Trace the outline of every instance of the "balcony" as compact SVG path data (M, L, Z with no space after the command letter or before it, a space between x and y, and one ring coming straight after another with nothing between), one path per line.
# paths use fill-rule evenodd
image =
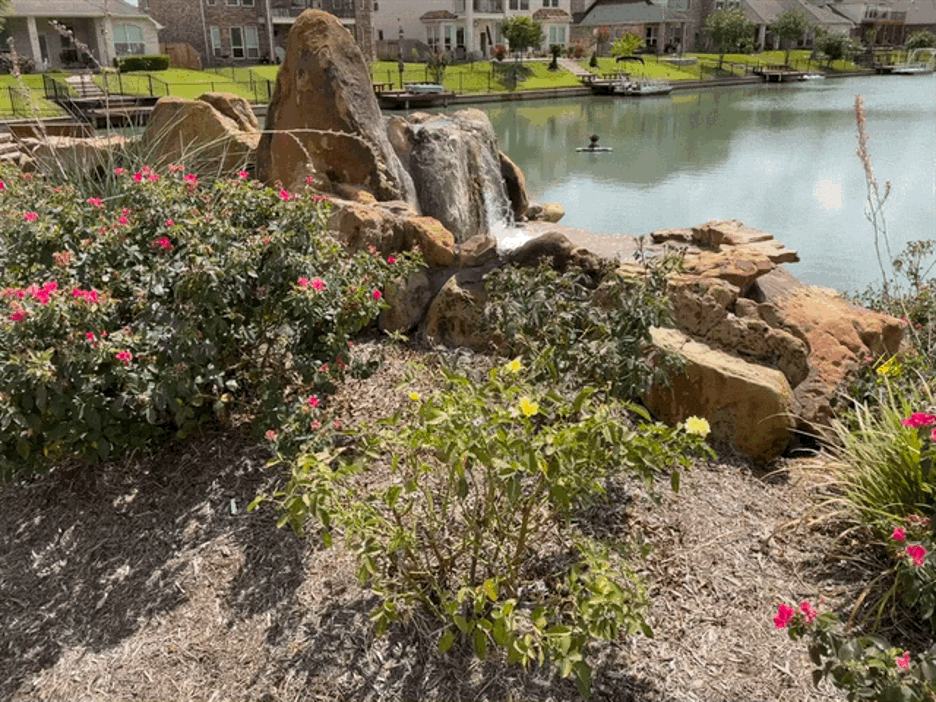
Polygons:
M342 20L355 20L354 0L309 0L305 2L293 0L289 7L270 7L273 24L292 24L301 13L307 9L319 9L330 13Z
M503 14L504 10L504 5L503 0L472 0L473 8L474 12L478 14Z

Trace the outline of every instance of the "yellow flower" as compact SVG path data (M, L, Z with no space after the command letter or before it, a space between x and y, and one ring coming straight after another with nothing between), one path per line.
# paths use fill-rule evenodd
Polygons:
M885 363L878 367L876 371L877 375L883 378L886 377L894 377L902 375L902 369L895 357L890 357Z
M505 368L508 372L515 373L520 372L523 368L522 364L519 358L513 360L506 364Z
M421 397L418 392L410 392L409 395L410 400L414 401L414 402L418 401L422 398Z
M531 401L526 397L521 398L519 403L520 409L525 416L531 416L537 414L539 410L537 403Z
M708 436L711 430L708 421L704 418L692 416L685 421L684 427L686 432L690 434L694 434L704 438Z

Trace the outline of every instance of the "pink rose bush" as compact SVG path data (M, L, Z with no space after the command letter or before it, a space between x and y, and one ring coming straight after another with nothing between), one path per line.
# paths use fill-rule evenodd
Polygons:
M278 451L297 445L310 433L308 416L285 397L321 399L318 422L338 374L354 369L348 339L374 321L383 303L370 294L416 269L418 258L398 253L395 265L369 255L348 253L325 234L328 202L291 196L236 175L230 179L202 178L178 165L162 173L148 166L115 168L103 191L81 191L82 184L52 182L47 178L23 179L1 164L0 221L9 222L0 256L0 350L17 361L0 380L0 479L45 468L49 456L78 456L94 462L145 445L168 432L183 436L205 420L227 417L236 406L254 413L258 439L272 430ZM258 356L256 339L262 339L278 352ZM33 407L28 423L21 407Z

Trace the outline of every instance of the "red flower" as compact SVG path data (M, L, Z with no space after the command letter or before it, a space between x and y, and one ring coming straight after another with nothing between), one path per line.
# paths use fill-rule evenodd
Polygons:
M39 215L35 212L26 212L23 214L24 220L29 221L36 221Z
M391 256L390 255L387 259L387 263L391 265L394 264L395 264L396 260L395 257Z
M87 203L93 206L98 207L102 207L103 205L102 201L100 198L96 198L92 197L93 198L88 198Z
M266 431L265 435L267 439L267 440L272 441L270 442L275 441L277 436L275 431L271 429Z
M125 215L121 215L118 219L118 223L121 225L125 226L129 224L129 220L127 216Z
M378 300L382 297L382 293L378 290L374 290L372 293L372 297L374 300Z
M903 542L906 537L906 533L904 529L899 527L895 527L891 538L899 542Z
M780 604L776 615L774 618L775 628L781 629L786 627L795 615L795 611L793 607L785 604Z
M910 655L908 651L905 651L902 656L896 657L895 661L897 665L900 669L905 670L909 669L910 665Z
M246 171L242 170L238 172L238 176L242 179L245 179L249 177L249 173Z
M308 399L308 403L310 407L315 408L319 406L320 402L318 398L314 396L310 396Z
M151 173L146 177L152 182L157 182L159 179L159 175L155 173Z
M167 219L165 223L166 227L170 227L174 226L174 220L172 219Z
M143 179L143 173L141 172L135 172L133 176L133 180L136 182L141 182Z
M119 168L114 168L114 174L119 176L120 175L126 174L126 169L122 168L117 167Z
M310 425L311 429L316 430L320 428L321 428L321 422L317 420L313 420Z
M291 197L289 192L285 189L281 189L279 193L280 196L283 201L289 201Z
M154 248L160 248L165 251L169 251L173 248L172 244L168 238L164 236L164 237L152 242L151 245Z
M930 426L936 424L936 415L920 412L912 413L910 417L901 420L902 425L914 428L918 428Z
M811 623L818 615L818 611L812 607L808 600L805 600L799 604L799 609L802 613L806 623Z
M906 555L910 557L913 561L914 566L919 567L923 565L927 553L924 547L920 545L911 545L906 548Z
M10 317L10 321L17 322L22 321L26 316L26 312L22 309L17 309Z
M127 365L131 363L133 356L130 352L125 349L119 352L115 355L116 359Z

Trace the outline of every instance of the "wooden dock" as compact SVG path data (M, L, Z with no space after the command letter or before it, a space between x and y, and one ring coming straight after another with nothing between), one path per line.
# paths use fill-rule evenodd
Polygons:
M773 82L778 83L802 80L806 72L797 70L785 65L768 64L764 66L753 69L753 73L762 77L765 82Z

